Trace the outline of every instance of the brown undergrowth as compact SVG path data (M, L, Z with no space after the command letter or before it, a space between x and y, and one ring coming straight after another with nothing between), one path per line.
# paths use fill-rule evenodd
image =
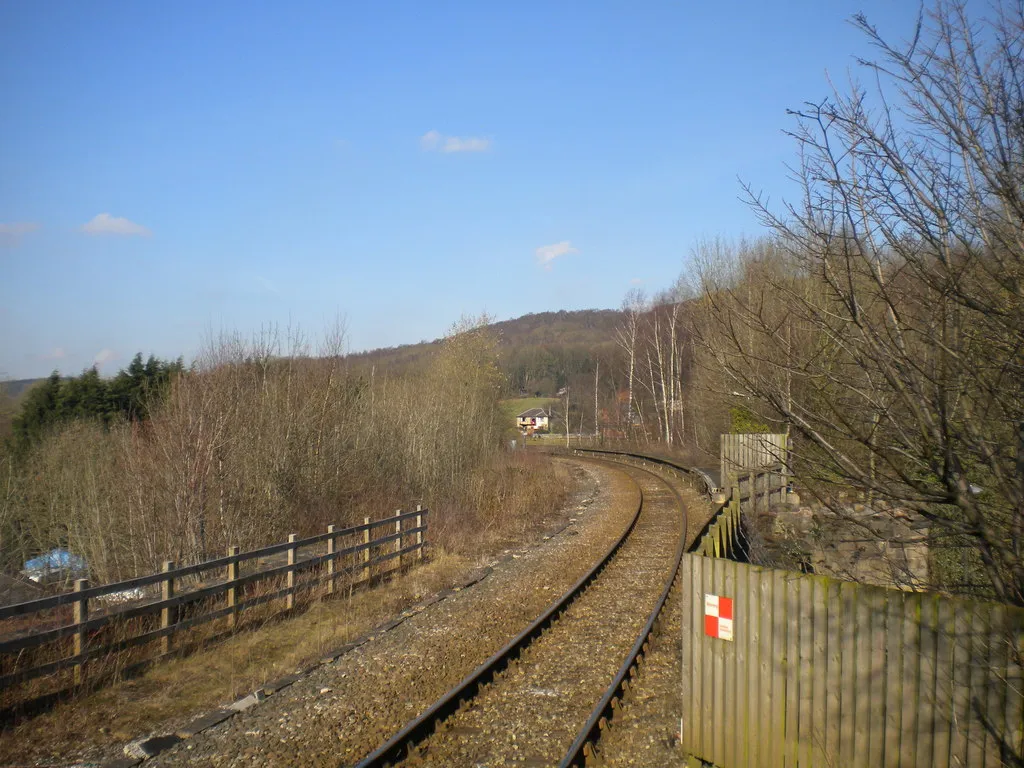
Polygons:
M247 621L245 630L186 656L161 662L142 674L58 704L52 710L7 727L0 735L0 765L58 764L162 728L166 731L200 713L223 705L283 675L294 673L435 593L460 583L485 559L506 548L537 540L553 526L574 483L567 467L542 456L521 456L473 475L462 501L439 504L432 512L429 561L371 589L344 593L330 599L312 601L306 609L282 619L268 614Z

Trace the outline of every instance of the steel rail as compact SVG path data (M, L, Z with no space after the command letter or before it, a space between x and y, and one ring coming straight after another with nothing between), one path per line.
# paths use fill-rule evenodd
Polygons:
M544 613L502 648L485 661L420 715L391 737L387 742L356 764L355 768L383 768L403 759L411 749L431 735L439 723L458 710L462 704L472 698L545 630L590 584L604 569L621 548L635 528L643 508L644 498L642 488L635 513L626 529L599 562L572 587L547 608Z
M602 697L592 710L590 716L560 763L558 768L567 768L571 766L584 766L588 757L596 751L595 746L608 722L618 707L626 686L627 676L632 677L642 658L649 648L649 642L661 613L678 578L682 558L686 548L685 542L687 529L685 507L679 491L669 485L684 512L680 540L675 554L673 567L658 601L615 677ZM634 467L650 474L658 475L650 470Z
M578 454L593 454L617 457L627 457L646 462L667 467L674 470L694 476L704 485L706 495L712 498L718 489L714 484L711 477L704 471L698 468L682 465L670 459L644 454L626 451L578 447L571 450Z

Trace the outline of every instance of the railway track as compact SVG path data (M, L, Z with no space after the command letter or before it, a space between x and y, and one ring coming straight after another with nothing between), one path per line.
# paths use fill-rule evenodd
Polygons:
M601 460L621 468L638 486L641 500L628 526L602 559L535 621L356 766L363 768L404 765L508 765L559 766L584 765L631 682L671 591L686 542L687 521L680 493L667 479L647 469Z

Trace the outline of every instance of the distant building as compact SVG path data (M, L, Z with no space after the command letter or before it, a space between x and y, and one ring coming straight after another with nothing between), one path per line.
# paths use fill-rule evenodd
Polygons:
M517 425L520 430L527 434L531 434L536 431L544 430L545 431L549 429L549 415L543 408L534 408L523 412L517 416Z

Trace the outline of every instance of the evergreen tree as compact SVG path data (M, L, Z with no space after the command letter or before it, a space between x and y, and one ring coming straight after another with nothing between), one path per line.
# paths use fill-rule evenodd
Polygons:
M25 396L20 412L12 422L12 440L14 454L21 454L42 435L47 426L54 421L59 411L61 380L59 372L55 370L47 379L31 388Z
M25 397L19 413L13 420L10 447L14 455L21 456L33 445L39 441L49 426L74 419L96 420L106 427L119 418L137 421L147 419L151 402L163 398L172 378L184 370L183 360L179 358L172 362L164 362L152 355L144 362L140 352L133 359L127 368L123 369L112 379L104 380L94 365L79 376L62 380L58 371L54 371L46 380L31 388Z

